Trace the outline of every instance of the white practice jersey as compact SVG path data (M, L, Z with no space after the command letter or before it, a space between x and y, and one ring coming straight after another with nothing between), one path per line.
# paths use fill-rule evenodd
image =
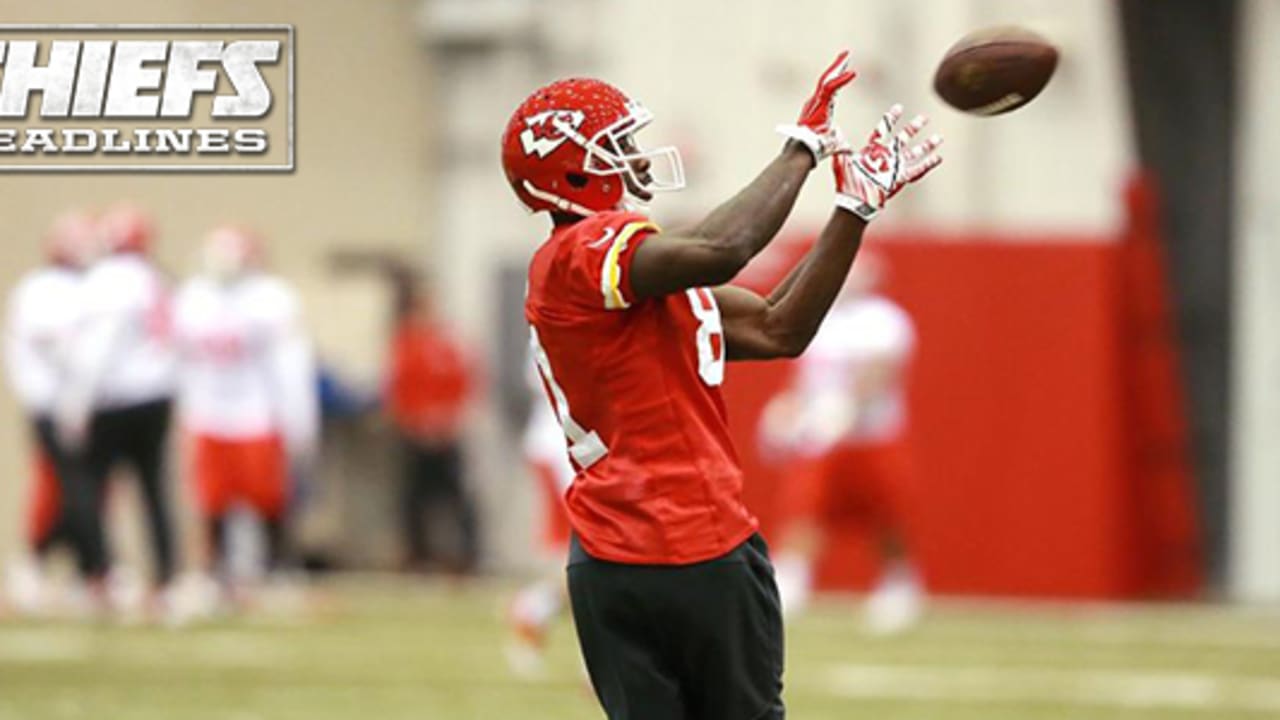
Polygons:
M552 467L561 490L567 490L572 483L576 473L568 458L566 439L563 428L556 416L530 357L527 367L529 371L528 379L532 396L529 415L522 440L523 452L529 462Z
M901 433L906 423L906 391L904 375L915 345L915 331L910 318L903 309L885 297L870 295L837 302L824 321L810 346L800 358L795 386L810 444L821 445L836 441L874 443L893 439Z
M36 415L47 415L52 411L59 387L64 378L67 346L78 318L78 292L83 275L78 270L58 265L48 265L26 273L12 291L9 298L5 343L6 363L10 381L18 400L27 412Z
M121 408L171 397L174 389L174 358L171 333L171 300L168 282L145 256L134 253L118 253L100 260L85 275L79 294L80 316L69 351L70 383L66 391L77 396L86 395L90 404L99 409Z
M250 439L279 433L290 448L311 447L317 434L318 407L312 351L301 326L299 304L294 292L280 279L257 273L225 284L203 276L187 281L179 291L175 304L175 330L180 356L179 412L185 430L227 439Z

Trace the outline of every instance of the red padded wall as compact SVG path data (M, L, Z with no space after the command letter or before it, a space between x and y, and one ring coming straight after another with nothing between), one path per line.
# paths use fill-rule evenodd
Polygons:
M1132 389L1125 307L1124 243L1085 238L1037 238L1035 242L1011 242L989 237L907 237L874 243L891 265L888 292L910 311L921 339L911 378L912 441L916 456L919 529L916 549L932 590L951 593L1076 597L1127 597L1146 591L1144 543L1134 524L1150 510L1141 506L1140 473L1133 467ZM726 383L735 434L749 478L747 494L772 541L777 538L777 485L786 480L786 467L772 467L755 455L755 422L761 405L786 377L785 363L734 365ZM871 554L858 528L836 528L818 575L823 586L864 587L874 570ZM767 287L800 245L777 249L748 282ZM1165 493L1174 506L1163 514L1186 515L1189 496ZM1185 487L1185 474L1174 483Z

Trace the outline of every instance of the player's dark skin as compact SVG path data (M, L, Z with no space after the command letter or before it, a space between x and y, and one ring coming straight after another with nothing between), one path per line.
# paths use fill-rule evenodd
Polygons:
M810 252L767 297L742 288L727 285L775 236L794 205L803 184L814 165L813 155L802 145L790 140L779 155L749 185L689 230L652 235L637 249L630 266L632 290L637 297L658 297L693 287L712 287L721 315L727 355L729 360L766 359L799 356L809 344L841 288L859 248L866 222L850 212L835 209ZM649 161L637 159L631 166L641 184L649 181ZM629 192L645 201L653 195L624 175ZM552 218L558 224L579 219L568 215Z

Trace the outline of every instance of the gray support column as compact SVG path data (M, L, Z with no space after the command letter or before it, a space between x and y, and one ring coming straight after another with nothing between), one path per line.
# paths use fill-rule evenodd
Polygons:
M1235 261L1234 412L1229 588L1234 596L1249 601L1280 601L1280 169L1275 165L1280 156L1280 48L1273 37L1280 28L1280 4L1270 0L1248 0L1243 8L1240 87L1242 93L1237 214L1237 253Z

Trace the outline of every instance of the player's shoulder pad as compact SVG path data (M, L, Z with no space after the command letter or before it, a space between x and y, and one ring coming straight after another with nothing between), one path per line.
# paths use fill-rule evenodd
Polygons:
M25 271L8 292L8 301L11 311L23 309L34 301L34 297L40 293L40 288L43 284L40 269Z
M575 236L572 240L572 251L579 256L599 293L597 302L602 301L606 309L619 310L629 308L633 300L630 293L629 268L632 255L642 239L660 231L659 227L644 214L620 210L597 213L583 220L574 228Z
M118 308L130 306L144 301L156 283L157 275L148 263L131 257L110 256L95 263L83 276L82 287L86 298L87 308L91 311L111 307Z
M276 276L264 274L255 277L250 280L251 285L246 289L252 294L254 306L260 309L264 316L286 320L294 318L300 312L299 301L296 291L282 279Z
M582 233L587 234L607 228L618 230L632 223L652 224L652 220L643 214L628 210L610 210L596 213L580 221L574 228L580 228Z
M28 292L46 282L49 277L49 271L43 267L25 270L14 284L12 289L11 294L16 296Z
M214 298L215 282L211 279L201 274L190 278L179 284L172 297L172 306L175 317L179 324L184 324L189 320L199 315L203 308L207 308Z

